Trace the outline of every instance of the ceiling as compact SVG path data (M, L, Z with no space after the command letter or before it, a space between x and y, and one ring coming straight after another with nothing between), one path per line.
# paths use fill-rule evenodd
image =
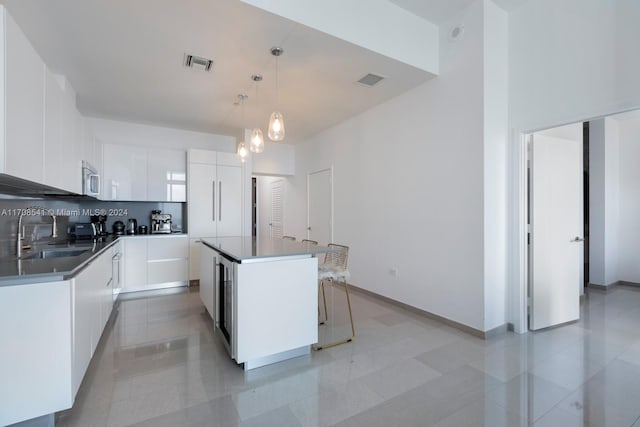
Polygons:
M77 93L78 109L86 115L238 136L242 127L267 126L269 115L277 105L286 118L287 142L300 140L425 82L434 75L245 4L237 0L55 0L2 0L10 13L52 70L67 77ZM185 52L214 59L214 65L211 73L186 68L182 64ZM353 83L369 72L388 77L372 89ZM269 48L280 45L285 53L279 58L279 94L276 98L275 62ZM238 93L248 93L243 123L240 106L234 106ZM256 95L254 82L249 78L255 72L264 76Z
M476 0L388 0L392 3L436 25L440 25L452 18L459 12L467 7ZM492 0L499 6L508 12L514 10L529 0Z

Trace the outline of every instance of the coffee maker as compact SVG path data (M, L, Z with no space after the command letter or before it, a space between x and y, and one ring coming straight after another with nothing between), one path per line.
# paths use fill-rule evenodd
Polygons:
M160 210L151 210L151 234L167 234L171 233L172 219L171 214L162 214Z
M107 231L106 223L107 219L107 215L92 215L90 219L95 231L95 237L102 237L107 236L108 232Z

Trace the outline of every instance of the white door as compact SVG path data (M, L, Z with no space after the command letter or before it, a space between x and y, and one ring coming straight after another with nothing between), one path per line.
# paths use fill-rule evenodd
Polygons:
M270 225L270 237L281 238L283 234L283 180L276 180L271 183L271 213L269 225Z
M332 228L333 195L332 180L332 169L326 169L321 171L308 174L308 238L317 241L321 244L325 245L333 241Z
M583 192L582 141L539 135L533 135L531 151L530 202L530 292L531 298L530 329L537 330L579 319L579 293L581 278L583 243Z

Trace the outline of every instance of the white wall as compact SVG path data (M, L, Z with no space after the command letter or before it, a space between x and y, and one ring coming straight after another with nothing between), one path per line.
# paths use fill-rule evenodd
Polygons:
M96 118L87 118L94 130L95 136L101 143L182 149L186 150L190 148L204 149L216 151L235 152L236 148L236 138L231 136L213 134L170 128Z
M253 174L262 175L293 175L295 172L295 150L293 146L289 144L280 143L276 143L269 141L265 141L265 148L263 153L256 154L252 154L253 165L252 163Z
M507 13L490 1L484 1L484 191L484 305L485 317L484 330L490 330L504 324L506 319L507 273L507 168L508 134L508 25Z
M296 174L291 183L294 194L287 205L289 234L304 235L306 222L306 173L334 166L334 241L351 246L350 260L351 280L355 285L481 330L485 328L484 312L483 155L483 1L478 1L443 26L444 32L440 34L441 75L419 87L325 131L296 146ZM446 32L453 23L466 25L464 37L456 42L449 42ZM398 277L390 275L390 268L398 268Z
M617 123L619 127L619 217L619 244L617 253L618 265L618 280L640 283L640 264L638 260L640 236L640 169L638 165L640 157L640 116L634 119L622 120Z
M640 37L640 3L623 0L562 0L536 0L527 2L509 15L509 44L510 160L510 173L509 210L510 214L509 265L510 280L514 285L512 305L518 308L510 319L516 326L516 330L524 330L527 316L522 305L525 273L521 267L525 262L520 241L524 228L524 215L522 209L524 197L521 133L608 115L612 113L640 107L640 86L636 83L640 70L640 58L637 54L637 41Z
M613 284L619 280L617 267L618 259L619 185L619 154L620 146L617 120L609 118L591 121L589 131L589 186L590 190L589 207L590 216L589 231L589 283L607 286Z

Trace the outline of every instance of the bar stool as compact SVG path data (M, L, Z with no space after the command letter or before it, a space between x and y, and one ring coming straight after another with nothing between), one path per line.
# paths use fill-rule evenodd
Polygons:
M321 288L322 289L322 293L324 312L325 317L323 318L326 320L319 321L319 325L323 325L328 318L327 311L326 297L324 291L324 285L319 286L319 293ZM307 239L302 239L301 242L304 243L308 243L308 244L317 246L319 244L318 241ZM320 305L318 308L318 318L320 318Z
M314 350L320 350L332 347L352 341L355 337L355 329L353 319L347 280L349 279L350 275L348 268L348 258L349 246L332 243L327 246L331 249L337 250L337 252L329 252L325 254L325 258L323 263L318 266L318 280L325 304L325 318L327 318L324 282L329 281L332 285L336 282L343 282L348 308L351 327L351 337L326 344L313 346Z

